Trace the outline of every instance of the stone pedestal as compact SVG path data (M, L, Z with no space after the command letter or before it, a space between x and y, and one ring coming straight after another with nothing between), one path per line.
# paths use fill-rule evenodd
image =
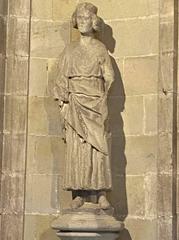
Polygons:
M90 203L86 203L80 208L75 210L71 209L67 209L63 211L59 217L52 223L52 228L57 231L57 236L64 240L69 239L77 240L80 239L98 239L113 240L118 237L120 231L124 228L124 224L121 222L116 220L113 215L113 208L108 210L104 210L100 209L98 205Z

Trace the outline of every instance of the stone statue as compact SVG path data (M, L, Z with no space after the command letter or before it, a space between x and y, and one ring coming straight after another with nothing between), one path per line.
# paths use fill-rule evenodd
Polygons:
M105 130L105 123L108 116L107 105L107 95L110 87L114 79L114 74L109 54L103 43L98 40L94 37L95 32L99 31L102 24L102 19L97 16L97 7L90 3L80 3L77 7L72 16L72 21L73 27L78 29L80 33L80 42L73 42L66 46L60 57L59 70L54 91L56 100L58 101L61 115L64 120L65 131L66 149L64 188L66 190L74 191L76 196L73 200L71 205L73 209L77 209L83 205L87 196L92 193L96 195L98 203L101 209L108 209L110 205L106 197L106 191L110 190L112 186L111 179L111 173L106 131Z

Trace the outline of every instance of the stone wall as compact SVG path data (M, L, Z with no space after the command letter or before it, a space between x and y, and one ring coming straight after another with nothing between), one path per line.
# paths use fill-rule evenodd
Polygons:
M110 53L115 72L115 82L110 91L108 103L110 117L109 121L112 134L111 159L113 175L113 191L109 194L109 198L114 207L119 219L125 220L126 228L119 236L119 240L163 240L176 239L176 187L177 175L176 166L177 157L176 114L177 80L176 75L177 53L176 49L177 43L176 30L177 26L176 15L178 7L175 0L133 0L129 1L103 0L91 0L99 9L99 15L104 19L106 24L99 38L104 42ZM2 161L1 192L1 232L2 240L39 240L58 239L50 227L50 223L62 209L68 205L71 198L71 194L62 190L65 145L61 139L62 131L58 113L58 108L52 98L52 90L57 70L58 56L66 44L78 38L78 33L70 27L70 17L77 3L83 1L79 0L0 0L0 30L5 33L0 36L0 75L2 79L0 87L0 93L2 109L0 129L0 136L3 141Z

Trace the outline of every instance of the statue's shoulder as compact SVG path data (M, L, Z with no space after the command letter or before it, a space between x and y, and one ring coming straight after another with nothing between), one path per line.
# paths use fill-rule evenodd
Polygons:
M79 42L74 42L76 41L72 42L66 45L64 51L66 55L67 53L67 55L71 53L72 53L72 52L79 44Z
M97 39L93 39L93 43L94 47L98 52L105 53L107 52L106 46L100 41Z

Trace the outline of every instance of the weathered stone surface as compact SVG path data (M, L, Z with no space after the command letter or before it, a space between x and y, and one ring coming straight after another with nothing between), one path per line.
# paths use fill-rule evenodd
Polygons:
M165 217L167 218L161 218L158 223L158 234L157 238L162 238L162 240L165 240L172 239L172 218L168 217L169 218Z
M6 0L0 0L0 15L4 15L4 17L7 13L7 9L8 11L7 6L8 8L7 4L8 6L8 1Z
M159 94L158 101L159 106L158 109L158 115L159 121L158 119L159 128L159 132L170 132L172 131L172 127L173 111L172 94L170 93L167 94L163 93L164 94Z
M132 175L137 175L146 173L151 172L156 172L157 168L156 164L157 152L157 136L137 136L135 137L126 137L125 156L126 156L127 164L127 174Z
M9 32L7 39L7 54L10 55L28 56L29 48L29 20L27 19L20 18L14 17L10 17L9 21L8 34Z
M54 58L59 57L59 56L63 49L65 45L65 43L68 43L70 38L69 33L70 35L69 27L69 23L62 23L49 21L34 21L36 20L32 21L32 29L31 50L31 56L33 57L37 57Z
M157 95L147 95L149 96L145 96L144 99L145 117L144 119L145 123L145 130L144 130L146 135L155 134L157 133L158 127L158 108L157 110L158 104L158 99Z
M26 131L26 126L27 120L26 116L27 112L27 101L26 97L22 96L5 96L5 101L4 120L4 131L10 133L25 133Z
M54 175L35 174L31 175L27 175L26 180L26 209L26 213L44 213L48 214L57 213L60 207L59 204L59 198L58 193L59 195L58 188L58 175Z
M124 131L126 135L136 135L143 134L144 124L143 120L144 116L144 110L143 101L143 97L141 96L136 96L132 97L126 97L125 108L125 109L122 114L123 119L124 123ZM116 101L115 97L114 99L113 102L114 104L114 100ZM115 114L114 117L115 119ZM135 122L134 120L135 118Z
M173 91L173 53L161 53L160 58L160 69L159 86L159 92L168 94L166 93Z
M30 14L30 0L9 0L9 13L12 15L20 16L22 17L26 17L28 18Z
M126 229L128 229L129 233L128 235L127 233L128 238L126 239L139 240L143 240L145 235L145 240L148 240L161 239L157 237L157 220L153 220L141 219L135 219L127 218L126 221ZM122 231L119 238L119 240L126 240L125 235L123 237L122 233L123 235ZM170 239L169 237L168 239Z
M59 137L62 133L62 125L60 121L60 117L58 109L58 106L51 97L44 97L46 98L40 97L30 97L29 100L29 133L35 135L59 135Z
M32 0L32 17L34 17L39 19L43 18L41 19L52 19L52 9L53 5L52 1L54 0Z
M6 23L5 19L1 16L0 17L0 33L1 31L0 38L0 54L5 54L6 50Z
M28 139L28 149L27 156L28 154L27 165L27 173L30 174L63 174L64 172L65 149L65 145L62 139L58 137L56 137L50 136L52 137L44 136L40 137L36 136L29 136Z
M25 160L26 142L26 138L25 134L18 134L16 135L6 134L4 135L3 144L3 160L2 164L3 172L10 173L17 172L15 173L19 172L23 173L25 168Z
M31 214L26 214L25 217L25 225L24 240L43 239L59 240L55 233L51 228L50 226L52 221L54 220L55 216L51 215Z
M172 51L174 47L174 43L173 39L174 37L174 33L173 22L162 22L164 23L160 23L160 50L161 52L165 52Z
M125 0L121 0L120 2L113 0L110 1L106 0L91 0L90 2L95 4L99 9L99 15L105 19L115 19L136 17L143 16L148 16L156 14L158 14L158 1L153 0L147 1L149 0L141 0L137 2L137 5L135 0L131 0L126 2ZM80 0L80 2L85 2L85 0Z
M2 218L1 233L1 237L2 239L15 240L23 240L23 215L21 214L2 214Z
M163 0L161 1L160 2L160 7L159 11L160 9L161 18L168 18L169 16L172 17L173 15L173 2L174 4L173 0Z
M72 14L75 9L76 6L78 2L77 0L67 0L69 1L61 0L52 0L53 2L53 19L56 20L61 20L61 21L65 20L70 19Z
M149 219L149 218L153 219L157 218L157 199L157 176L156 172L155 174L148 173L145 177L144 182L145 180L145 188L144 186L145 192L145 217Z
M123 79L126 95L137 95L144 94L157 93L158 67L158 58L157 56L153 56L151 57L131 58L126 58L124 61L124 77Z
M144 216L145 214L145 198L144 177L142 176L127 176L126 180L126 184L128 200L128 211L130 216Z
M7 59L7 66L6 79L6 83L5 87L6 87L5 91L7 94L26 95L27 95L28 74L28 57L13 56L9 56Z
M0 94L3 94L4 93L5 79L5 58L1 53L0 56Z
M168 217L172 216L172 175L166 174L162 174L158 176L158 200L157 198L158 204L158 215L161 217Z
M172 169L172 135L173 134L169 133L161 132L158 137L158 168L158 172L162 173L171 173Z
M46 96L47 94L47 90L48 72L48 61L45 59L34 59L32 58L30 63L31 75L30 73L29 91L29 95L32 96Z
M58 179L58 183L57 188L58 186L57 190L58 194L57 198L59 199L57 201L59 202L60 210L61 211L66 208L69 208L70 205L72 200L72 195L71 191L67 191L63 190L64 182L64 171L61 177L59 174Z
M113 36L110 35L105 35L105 42L110 42L112 38L112 37L116 40L115 50L113 55L116 57L131 56L136 56L153 54L157 54L158 52L158 18L156 17L157 18L146 19L142 19L123 21L117 21L105 22L108 24L112 27L113 31Z
M3 193L1 197L2 205L1 203L2 207L3 214L22 214L24 205L24 175L16 175L12 176L8 175L2 175L1 182L2 180L2 189L1 189Z
M48 82L46 87L47 91L47 95L53 96L54 95L53 90L54 89L57 76L58 72L59 72L58 67L59 63L59 59L48 59Z

